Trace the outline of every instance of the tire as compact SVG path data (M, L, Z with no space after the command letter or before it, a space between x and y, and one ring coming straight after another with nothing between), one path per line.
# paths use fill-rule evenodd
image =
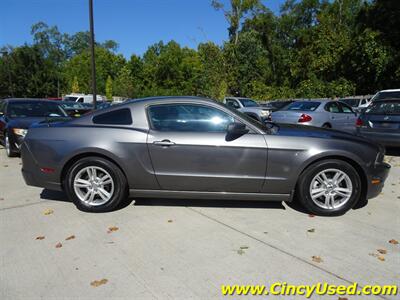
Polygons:
M297 195L302 205L310 212L316 215L329 216L342 215L355 206L359 200L361 195L361 181L360 176L352 165L344 161L335 159L327 159L315 163L311 165L301 174L297 187ZM338 175L339 182L335 182L335 175ZM314 197L313 200L312 193Z
M17 156L17 152L13 149L12 144L10 142L10 138L8 133L6 132L4 135L4 146L6 153L7 156L10 157L15 157Z
M99 157L86 157L79 160L72 165L67 172L64 182L64 188L68 197L80 210L88 212L108 212L113 210L127 198L128 185L125 176L118 166L106 159ZM90 174L96 175L89 178ZM102 184L100 178L104 178ZM79 182L75 181L79 179Z
M328 123L326 123L322 125L322 128L330 129L333 127Z

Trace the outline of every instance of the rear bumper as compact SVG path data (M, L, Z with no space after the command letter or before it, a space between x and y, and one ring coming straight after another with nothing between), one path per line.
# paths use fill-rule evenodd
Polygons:
M368 131L361 129L360 129L356 132L360 135L364 137L379 143L387 147L400 147L400 133L390 133L386 132L384 133L380 133Z
M367 175L368 186L367 195L366 195L368 199L374 198L380 194L384 186L384 183L388 176L391 166L388 164L384 162L379 162L381 163L376 163L370 170L368 177Z

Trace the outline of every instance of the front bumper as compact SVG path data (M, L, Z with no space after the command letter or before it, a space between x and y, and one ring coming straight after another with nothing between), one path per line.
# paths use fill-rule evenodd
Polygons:
M384 186L384 183L388 176L391 166L388 164L384 162L378 162L380 163L375 163L373 167L371 168L368 177L367 175L368 186L367 195L367 199L370 199L378 196L381 192Z

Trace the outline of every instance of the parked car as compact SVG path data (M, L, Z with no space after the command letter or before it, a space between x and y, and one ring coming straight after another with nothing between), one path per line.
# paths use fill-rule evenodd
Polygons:
M79 117L92 110L92 105L86 106L82 103L70 101L62 101L60 103L64 110L69 116L74 117Z
M390 147L400 147L400 99L388 99L384 100L375 100L357 120L356 125L358 134L379 142L385 146Z
M350 97L352 98L346 98L340 99L340 101L352 107L352 108L355 112L360 113L367 108L370 103L371 103L371 100L367 98L356 98Z
M277 123L296 124L306 125L320 127L337 129L355 133L355 122L357 118L356 114L351 107L346 104L339 101L323 100L306 100L304 101L297 101L292 103L281 110L272 113L269 120Z
M263 124L236 110L211 100L194 97L156 97L130 101L107 109L96 111L68 122L46 126L38 124L29 130L22 147L22 173L27 184L55 190L64 190L77 207L85 211L100 212L112 210L125 200L128 194L132 197L159 197L164 198L292 201L295 195L308 210L315 214L328 215L342 214L353 207L361 199L379 195L391 166L383 162L384 148L366 139L343 132L303 126L289 125Z
M294 100L287 100L283 101L269 101L262 104L260 105L263 107L271 111L272 112L274 112L282 109L288 105L294 102Z
M267 118L270 114L272 110L264 108L257 103L257 102L253 100L248 98L236 97L225 97L223 101L223 103L243 113L244 113L252 118L261 122L265 122Z
M20 147L26 135L29 127L34 123L48 120L53 122L59 120L65 120L68 116L61 106L59 102L49 100L31 99L12 99L0 100L0 141L4 146L8 157L19 155Z
M63 100L66 101L70 101L83 103L87 103L92 104L93 102L93 95L89 94L85 95L86 94L77 94L73 93L75 94L70 94L65 96ZM106 100L105 97L104 97L100 95L96 95L96 100L98 101L102 101Z
M386 90L383 90L378 92L373 96L371 100L372 102L380 100L393 99L400 99L400 89L390 89Z

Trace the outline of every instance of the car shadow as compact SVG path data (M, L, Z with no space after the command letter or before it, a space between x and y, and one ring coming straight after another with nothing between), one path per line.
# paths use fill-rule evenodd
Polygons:
M386 155L391 156L400 156L400 148L388 148L390 147L386 148Z

